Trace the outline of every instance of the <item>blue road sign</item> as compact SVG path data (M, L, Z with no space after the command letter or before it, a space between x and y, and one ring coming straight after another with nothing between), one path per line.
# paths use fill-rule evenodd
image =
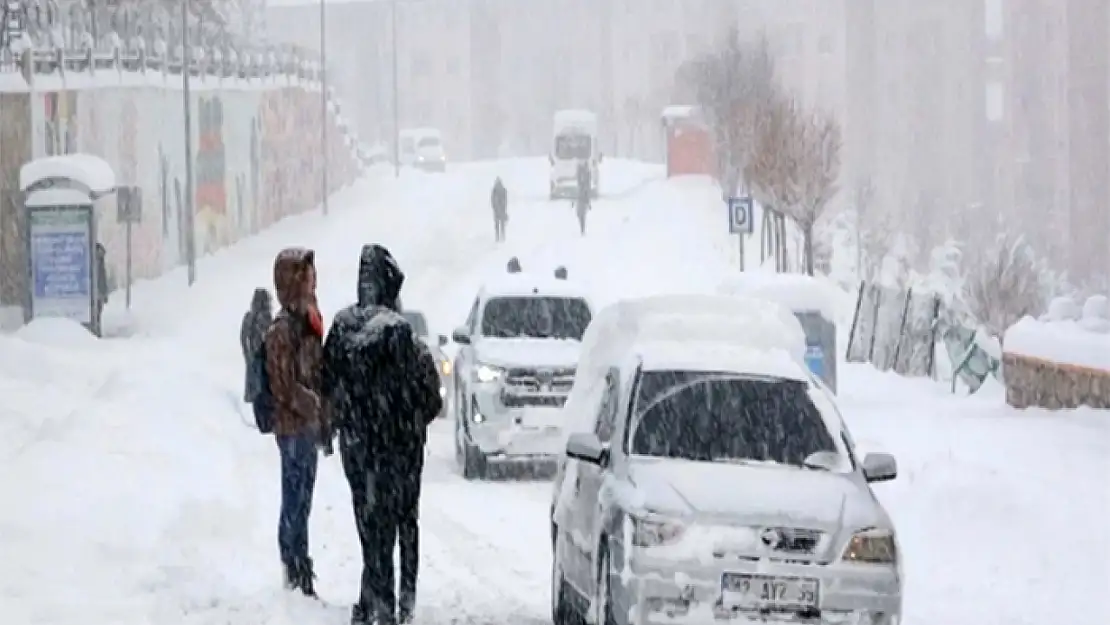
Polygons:
M754 230L753 201L751 197L728 198L729 228L731 234L752 234Z

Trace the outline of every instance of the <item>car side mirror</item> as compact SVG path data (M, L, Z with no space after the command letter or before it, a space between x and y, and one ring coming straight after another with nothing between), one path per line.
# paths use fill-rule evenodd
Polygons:
M568 438L566 448L567 457L599 466L605 466L608 461L608 451L595 434L581 432L572 434Z
M438 344L441 347L446 346L449 341L448 340L447 336L443 335L444 334L439 334L437 338Z
M462 345L469 345L471 341L469 333L465 328L461 327L455 329L452 334L452 340L456 343Z
M868 453L864 458L862 464L862 471L865 478L869 483L888 481L894 480L897 476L897 462L893 455L886 453Z

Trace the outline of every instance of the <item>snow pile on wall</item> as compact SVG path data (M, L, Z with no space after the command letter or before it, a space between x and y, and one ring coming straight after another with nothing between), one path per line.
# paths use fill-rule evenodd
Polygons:
M1110 306L1106 297L1099 295L1088 298L1082 306L1070 298L1058 298L1051 303L1048 313L1037 320L1027 316L1007 330L1003 342L1003 362L1008 404L1019 408L1037 406L1050 409L1071 408L1084 405L1100 408L1110 408Z

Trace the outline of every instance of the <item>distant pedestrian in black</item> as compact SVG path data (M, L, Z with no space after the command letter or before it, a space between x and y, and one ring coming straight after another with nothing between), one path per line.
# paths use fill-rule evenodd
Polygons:
M577 188L576 197L574 201L574 205L580 226L581 235L585 235L586 231L586 220L587 214L591 208L592 184L592 178L589 166L585 161L581 161L578 165L576 174Z
M264 288L255 288L249 309L244 315L241 322L240 337L241 348L247 366L244 396L244 400L248 403L253 402L261 390L262 379L262 372L255 369L256 361L255 357L263 342L266 332L273 320L272 307L272 302L269 292Z
M495 231L495 240L500 242L505 240L505 228L508 220L507 205L507 191L500 177L497 177L494 184L491 194L491 205L493 212Z
M103 308L107 304L112 287L109 282L106 265L106 249L103 244L97 242L95 245L95 256L96 288L95 288L97 312L97 319L101 318Z
M405 277L390 252L380 245L366 245L361 251L356 303L337 313L325 342L323 389L337 424L344 470L350 487L363 561L360 596L352 611L351 623L383 625L410 622L415 608L418 565L418 518L426 428L442 410L439 375L433 355L400 313L400 291ZM395 593L393 555L396 546L401 550L400 593Z

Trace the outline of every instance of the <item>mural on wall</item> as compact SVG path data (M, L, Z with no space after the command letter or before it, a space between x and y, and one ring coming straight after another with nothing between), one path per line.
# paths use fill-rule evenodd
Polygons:
M223 123L224 110L220 95L208 98L202 97L198 100L199 120L197 153L195 159L195 191L197 250L205 255L225 245L232 240L227 201L226 160Z
M78 126L77 121L77 91L65 91L48 92L44 94L45 144L46 155L49 156L73 153L77 151Z

